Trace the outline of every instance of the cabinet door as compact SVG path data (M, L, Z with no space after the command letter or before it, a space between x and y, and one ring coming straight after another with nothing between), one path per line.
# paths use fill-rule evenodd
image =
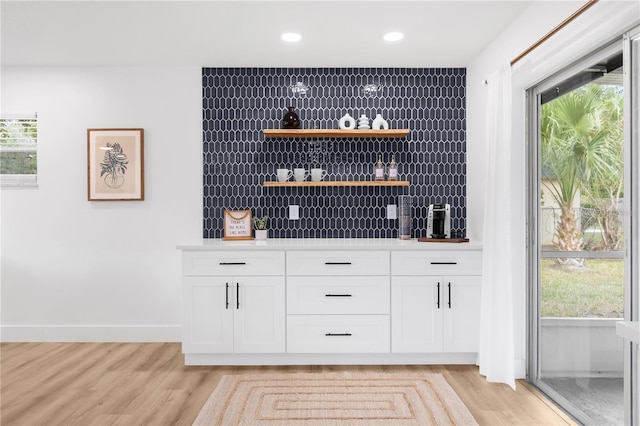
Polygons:
M400 277L392 277L391 294L392 352L401 353L440 352L442 348L442 323L443 301L438 292L438 288L442 289L442 277L422 276L404 276Z
M184 294L184 313L185 317L183 323L183 353L221 353L233 351L233 311L227 301L231 296L227 291L227 285L231 285L231 279L222 277L185 277L183 282Z
M480 302L481 292L481 276L444 276L444 287L441 286L442 296L445 302L443 311L444 317L443 350L447 352L477 352L479 343Z
M285 289L284 276L256 276L254 277L234 277L233 281L234 343L234 352L241 353L285 353Z

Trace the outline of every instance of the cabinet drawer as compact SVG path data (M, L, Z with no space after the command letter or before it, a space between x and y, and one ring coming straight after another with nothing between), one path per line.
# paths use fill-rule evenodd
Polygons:
M388 315L287 315L287 353L379 353L390 352L390 320Z
M287 275L388 275L390 270L389 251L297 251L295 252L287 252Z
M284 275L285 269L285 261L284 252L273 251L255 252L238 252L234 251L226 252L216 252L196 251L183 253L183 275L190 276L215 275L233 276L240 275Z
M388 276L353 277L349 276L314 277L297 277L288 277L287 284L287 313L292 314L388 314L390 310L390 280Z
M404 252L392 252L391 259L391 267L392 275L481 275L482 271L482 252L478 251L461 252L463 251L440 252L408 251Z

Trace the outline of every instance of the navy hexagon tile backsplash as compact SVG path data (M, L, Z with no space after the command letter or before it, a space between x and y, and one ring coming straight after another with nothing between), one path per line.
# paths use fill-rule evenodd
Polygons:
M462 68L203 68L203 238L223 238L223 210L251 210L254 216L269 216L269 238L398 238L398 220L386 218L386 205L397 204L398 195L412 195L412 237L426 236L426 219L429 203L447 203L451 205L451 236L463 237L466 233L466 70ZM304 129L337 129L340 118L347 112L357 120L363 113L371 120L379 114L388 121L390 129L410 129L407 138L368 139L364 138L265 138L262 129L279 129L288 106L293 106ZM327 172L326 180L373 180L373 167L380 154L387 165L393 154L399 166L399 179L410 181L409 187L263 187L264 181L276 181L276 168L324 168ZM288 220L289 205L300 205L300 220Z

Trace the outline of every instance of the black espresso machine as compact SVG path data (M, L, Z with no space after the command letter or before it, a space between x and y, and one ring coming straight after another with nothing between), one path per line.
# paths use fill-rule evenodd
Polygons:
M429 206L427 218L427 237L435 239L445 239L451 237L450 226L451 219L450 218L450 204L431 204Z

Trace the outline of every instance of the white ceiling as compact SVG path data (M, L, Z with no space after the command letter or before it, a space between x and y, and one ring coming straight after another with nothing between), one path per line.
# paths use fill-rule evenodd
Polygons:
M531 4L532 0L506 1L461 1L457 0L425 1L264 1L4 1L0 2L1 26L1 59L3 65L162 65L293 67L371 66L416 67L464 67ZM280 34L287 31L299 32L303 38L298 44L286 44L280 40ZM406 37L400 42L389 43L382 40L383 32L403 31Z

